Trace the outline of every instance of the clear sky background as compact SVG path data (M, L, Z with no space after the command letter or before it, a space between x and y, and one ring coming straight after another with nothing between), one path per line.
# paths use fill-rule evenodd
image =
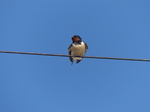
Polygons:
M150 62L144 62L123 61L115 60L89 59L85 58L78 64L71 65L71 63L67 57L58 57L12 54L8 54L0 53L0 112L150 112ZM119 57L126 58L133 58L150 59L150 0L65 0L0 0L0 50L12 51L31 52L57 54L68 54L67 50L72 41L71 38L74 35L80 35L83 40L88 44L89 48L86 55L91 56Z

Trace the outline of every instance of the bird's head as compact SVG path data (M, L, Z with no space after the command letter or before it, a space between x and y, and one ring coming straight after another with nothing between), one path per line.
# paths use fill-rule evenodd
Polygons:
M82 40L80 36L79 35L76 35L72 36L72 41L75 42L81 42Z

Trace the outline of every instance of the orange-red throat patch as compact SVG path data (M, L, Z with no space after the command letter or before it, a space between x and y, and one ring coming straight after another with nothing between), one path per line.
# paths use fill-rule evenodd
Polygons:
M76 37L72 37L72 40L75 42L79 41L80 39Z

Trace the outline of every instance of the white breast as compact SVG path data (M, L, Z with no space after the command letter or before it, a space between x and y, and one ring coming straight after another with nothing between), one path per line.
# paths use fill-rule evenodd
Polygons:
M85 54L85 46L84 42L81 42L81 44L72 44L72 46L71 55L84 56ZM73 59L81 59L83 58L76 57Z

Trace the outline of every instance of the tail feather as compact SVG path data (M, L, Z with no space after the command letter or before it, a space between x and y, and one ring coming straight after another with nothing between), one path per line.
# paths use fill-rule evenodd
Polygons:
M82 60L77 60L76 63L78 63Z
M71 65L73 65L73 62L75 61L72 61Z

